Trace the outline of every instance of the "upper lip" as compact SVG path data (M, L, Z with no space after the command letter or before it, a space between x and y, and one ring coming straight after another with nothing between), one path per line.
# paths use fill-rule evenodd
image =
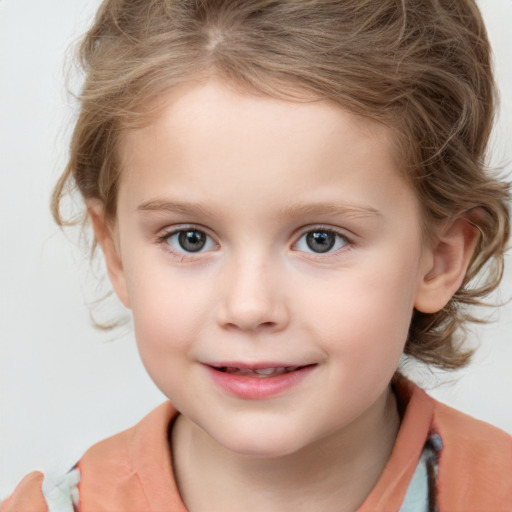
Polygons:
M279 362L259 362L253 363L234 361L228 361L224 362L213 362L203 363L208 366L219 369L220 368L232 368L252 370L266 369L277 368L297 368L311 365L314 363L301 363Z

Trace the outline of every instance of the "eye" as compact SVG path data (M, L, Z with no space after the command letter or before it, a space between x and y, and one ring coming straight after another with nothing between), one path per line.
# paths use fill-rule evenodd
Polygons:
M217 246L215 243L205 232L195 228L184 229L178 230L166 235L163 238L173 251L179 253L198 253L213 249Z
M319 228L307 232L299 239L295 245L296 250L307 252L311 252L319 254L323 253L332 252L342 248L349 243L345 237L338 233L332 230Z

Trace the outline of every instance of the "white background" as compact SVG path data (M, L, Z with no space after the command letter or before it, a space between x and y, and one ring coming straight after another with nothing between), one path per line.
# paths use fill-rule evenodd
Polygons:
M0 402L0 497L5 497L24 474L36 468L53 475L67 470L92 443L130 426L164 399L146 375L139 361L130 328L114 334L101 333L92 327L84 297L95 297L95 290L83 286L89 280L87 257L83 248L71 242L54 226L49 213L50 190L65 163L66 149L73 110L64 90L63 67L65 49L85 28L99 2L94 0L0 0ZM473 332L472 339L481 343L477 358L469 369L447 377L422 373L422 379L430 386L441 383L432 391L435 396L475 416L491 422L512 433L512 305L508 304L495 313L496 323ZM512 23L512 0L480 0L495 51L497 74L502 96L502 105L494 140L494 164L511 170L512 102L512 57L510 48L510 27ZM502 300L512 296L512 274L509 268L501 294Z

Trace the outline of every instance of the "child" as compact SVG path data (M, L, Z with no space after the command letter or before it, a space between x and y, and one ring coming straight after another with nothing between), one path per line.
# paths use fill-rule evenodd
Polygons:
M484 26L473 0L346 0L105 0L83 44L81 57L87 75L67 169L56 188L53 207L57 222L64 223L58 206L69 183L79 188L118 298L132 311L138 348L147 371L169 400L132 428L90 448L57 488L43 496L41 472L26 476L1 511L253 511L503 511L512 509L512 437L435 401L396 371L402 353L434 366L451 370L465 365L470 357L455 334L471 317L467 309L498 286L509 232L508 186L486 172L483 158L492 122L494 89Z

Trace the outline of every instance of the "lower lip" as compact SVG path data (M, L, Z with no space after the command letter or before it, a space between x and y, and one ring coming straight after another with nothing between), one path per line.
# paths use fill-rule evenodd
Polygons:
M224 391L239 398L255 400L260 400L269 398L278 395L300 383L314 369L315 365L311 365L294 371L271 377L254 377L237 375L219 371L210 366L206 366L214 382L218 386Z

